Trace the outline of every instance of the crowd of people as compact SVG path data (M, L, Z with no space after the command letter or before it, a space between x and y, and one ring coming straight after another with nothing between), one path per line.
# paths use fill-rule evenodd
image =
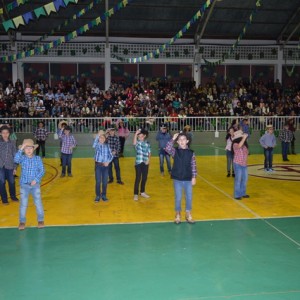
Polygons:
M251 83L230 81L218 85L213 78L204 85L195 86L195 82L174 82L166 80L154 79L147 83L143 80L129 83L122 82L118 83L112 82L110 87L107 91L100 90L96 83L89 81L83 83L60 81L52 87L43 80L33 80L29 83L22 83L19 79L14 83L10 80L0 85L0 118L45 118L49 117L80 118L98 117L106 119L108 128L111 118L124 117L150 117L184 118L188 116L241 116L245 115L252 116L287 116L291 114L300 115L300 89L299 84L284 86L278 80L274 82L255 81Z

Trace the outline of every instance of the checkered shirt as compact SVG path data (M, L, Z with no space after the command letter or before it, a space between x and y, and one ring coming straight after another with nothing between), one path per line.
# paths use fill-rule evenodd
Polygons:
M112 152L115 151L114 157L118 157L119 156L120 148L120 142L118 137L114 135L115 136L108 136L107 138L107 142Z
M34 133L34 137L35 137L37 141L45 141L47 138L49 134L47 130L48 129L42 128L37 128Z
M74 149L70 147L75 147L76 145L76 141L73 135L69 134L70 135L65 135L63 131L61 129L58 134L58 135L61 140L61 153L68 154L72 154L73 150Z
M143 162L145 162L144 163L148 161L151 153L151 149L150 144L146 141L137 141L136 146L135 144L136 156L135 164L137 165Z

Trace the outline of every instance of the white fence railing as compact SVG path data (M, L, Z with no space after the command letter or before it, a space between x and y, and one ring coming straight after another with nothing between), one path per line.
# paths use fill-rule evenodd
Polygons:
M118 126L118 122L122 120L131 132L135 131L140 128L146 128L151 132L159 130L162 123L166 124L171 131L177 131L182 130L187 125L191 126L191 130L200 132L207 131L226 131L232 123L234 119L238 119L238 123L242 122L243 117L224 117L220 116L214 117L169 117L123 117L95 118L72 118L68 119L58 118L17 118L1 119L1 125L8 122L16 133L32 133L36 128L39 121L43 121L49 132L56 133L58 124L61 120L66 120L74 133L94 133L101 129L105 129ZM249 124L252 131L260 131L265 130L267 124L273 124L275 130L281 130L290 117L286 116L276 116L272 117L266 116L261 116L257 117L251 116L249 119ZM300 119L299 115L294 117L295 127L299 129L299 123Z

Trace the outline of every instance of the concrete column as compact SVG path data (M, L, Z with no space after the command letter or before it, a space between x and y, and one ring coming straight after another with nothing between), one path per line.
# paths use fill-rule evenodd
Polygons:
M108 90L109 87L111 82L111 58L110 47L105 47L105 90Z
M277 65L275 65L275 70L274 74L275 78L274 79L274 83L278 78L279 80L279 82L282 83L282 70L284 62L283 55L283 49L278 48L278 58Z

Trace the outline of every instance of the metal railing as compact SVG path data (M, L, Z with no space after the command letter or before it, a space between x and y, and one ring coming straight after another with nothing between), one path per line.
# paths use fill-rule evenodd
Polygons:
M161 124L166 124L170 131L181 131L186 125L190 126L192 131L204 132L209 131L226 131L235 119L238 119L239 124L244 117L225 117L221 116L211 117L168 117L138 117L86 118L17 118L1 119L1 124L8 123L13 127L14 132L19 133L32 133L37 127L38 122L42 121L50 133L54 133L57 132L59 122L65 120L72 129L73 133L94 133L101 129L104 130L111 127L117 127L121 119L129 130L129 131L133 132L140 128L147 128L151 133L159 130ZM260 131L265 130L267 124L273 124L275 130L281 130L290 117L288 116L275 116L271 117L267 116L252 116L248 118L250 127L252 131ZM294 116L294 121L295 127L299 128L300 116Z

